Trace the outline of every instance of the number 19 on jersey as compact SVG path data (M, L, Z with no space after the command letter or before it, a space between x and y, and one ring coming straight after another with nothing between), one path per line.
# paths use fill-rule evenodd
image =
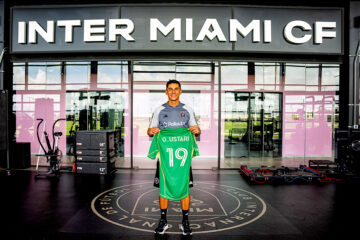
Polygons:
M181 166L182 168L185 164L188 154L188 153L187 149L183 148L177 148L175 151L175 157L177 160L181 160L180 168ZM170 167L173 167L174 165L174 149L172 148L166 148L166 151L169 155L169 163Z

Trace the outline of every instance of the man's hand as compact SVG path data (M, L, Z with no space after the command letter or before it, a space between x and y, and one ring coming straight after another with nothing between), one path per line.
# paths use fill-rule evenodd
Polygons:
M192 126L188 128L195 136L199 136L200 134L200 129L197 125L193 125L195 126Z
M156 127L151 127L153 128L148 128L147 134L151 137L155 135L160 132L160 129Z

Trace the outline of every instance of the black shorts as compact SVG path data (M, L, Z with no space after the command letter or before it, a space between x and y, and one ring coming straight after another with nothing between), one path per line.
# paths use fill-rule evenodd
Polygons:
M157 159L156 167L156 171L154 179L154 185L153 183L154 187L160 188L159 187L159 160ZM192 167L190 167L190 176L189 187L193 187L193 180Z

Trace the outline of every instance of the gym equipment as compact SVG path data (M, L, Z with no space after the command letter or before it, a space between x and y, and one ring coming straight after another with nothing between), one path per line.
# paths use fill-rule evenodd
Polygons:
M344 130L336 129L335 133L336 151L335 161L340 167L340 172L350 177L360 176L360 129L348 129Z
M328 182L341 181L341 179L327 176L326 172L324 167L322 167L323 171L317 170L312 168L305 165L299 165L299 167L285 167L287 166L273 167L262 166L260 167L250 168L243 164L240 168L240 173L248 182L258 184L271 183L269 184L290 183L301 183L324 182ZM317 165L324 164L320 162L315 164ZM315 160L311 160L313 165L316 160Z
M100 174L103 175L109 174L115 171L115 146L114 144L115 132L111 130L101 130L97 131L79 131L75 132L75 137L76 141L75 148L76 146L75 154L76 172L79 173Z
M52 128L52 132L53 144L51 145L49 138L49 136L45 129L46 125L46 123L43 118L38 118L39 124L38 122L37 129L37 138L39 143L41 147L44 152L44 154L36 154L38 158L36 166L36 171L35 178L42 177L56 177L59 175L60 169L60 164L62 157L62 153L60 149L58 147L59 140L62 135L62 132L56 132L54 131L56 123L63 120L66 121L66 119L61 118L56 120L53 124ZM39 158L41 156L46 156L46 161L50 163L49 164L48 172L43 173L39 173L38 169L39 165ZM42 122L44 122L43 129L43 133L45 137L47 147L47 151L43 145L39 135L39 129Z

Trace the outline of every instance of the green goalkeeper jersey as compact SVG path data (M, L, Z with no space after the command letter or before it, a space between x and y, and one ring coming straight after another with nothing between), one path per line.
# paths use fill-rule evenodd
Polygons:
M162 130L154 136L149 150L148 157L154 160L158 155L160 164L160 182L159 195L164 198L171 200L181 200L189 195L189 177L191 162L192 158L199 155L195 136L186 128L171 129L167 128Z

